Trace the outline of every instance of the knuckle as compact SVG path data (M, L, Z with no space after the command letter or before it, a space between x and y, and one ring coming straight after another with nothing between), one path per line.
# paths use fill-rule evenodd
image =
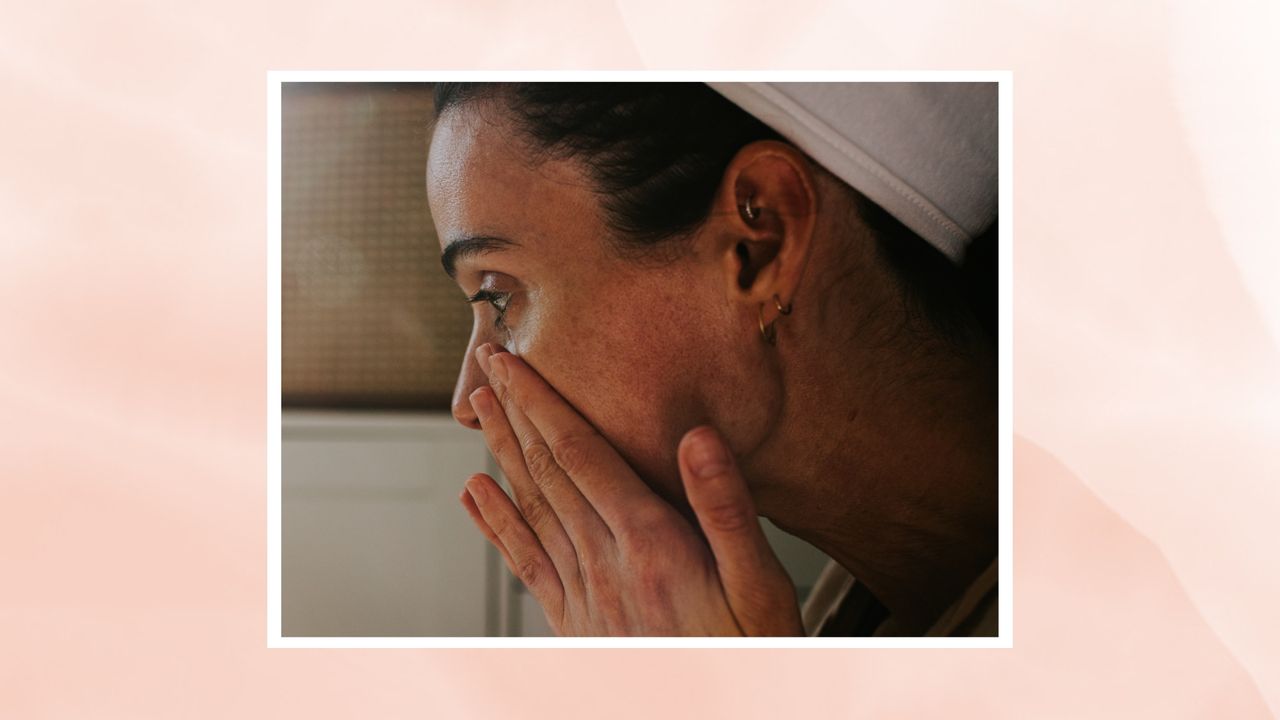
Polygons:
M524 408L518 397L507 387L504 386L496 390L500 403L505 413L509 419L519 413L523 413Z
M518 579L527 586L531 588L535 586L542 576L541 564L538 560L531 558L524 558L517 562L516 570Z
M490 452L501 462L505 462L510 460L511 452L511 445L505 438L499 437L488 440Z
M592 448L590 438L581 434L574 433L564 435L555 441L552 448L556 461L566 474L572 477L582 474L590 465Z
M707 529L721 533L740 533L759 528L758 521L754 514L742 505L734 503L721 503L709 506L698 511L698 515Z
M490 528L495 535L499 538L505 538L510 537L511 523L504 518L499 517L489 521Z
M491 383L490 386L503 409L508 412L511 410L514 402L506 387L499 383Z
M521 501L521 512L529 525L534 528L544 528L554 515L552 510L544 497L539 494L533 494Z
M527 443L524 447L524 457L531 476L541 486L560 469L552 452L545 442L538 440Z

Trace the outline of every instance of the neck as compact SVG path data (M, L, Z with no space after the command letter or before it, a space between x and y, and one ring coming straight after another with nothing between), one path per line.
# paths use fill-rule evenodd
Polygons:
M923 633L997 554L997 395L994 356L985 349L977 353L934 352L928 368L910 368L869 358L828 353L803 353L816 361L809 366L791 364L784 383L786 398L777 431L755 456L752 484L760 512L783 529L811 543L847 569L885 605L903 633Z

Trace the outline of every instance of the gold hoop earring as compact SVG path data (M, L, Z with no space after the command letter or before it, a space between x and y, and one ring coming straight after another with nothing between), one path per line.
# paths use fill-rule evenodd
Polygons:
M763 313L764 303L761 303L758 312L758 322L760 331L762 336L767 343L772 346L776 346L777 342L777 320L766 325L764 321ZM779 295L775 293L773 298L775 306L781 316L790 315L793 309L793 305L789 302L784 306L781 301Z
M762 336L767 343L772 346L776 346L777 339L776 326L776 320L766 325L764 321L763 314L764 303L760 303L758 317L759 328Z

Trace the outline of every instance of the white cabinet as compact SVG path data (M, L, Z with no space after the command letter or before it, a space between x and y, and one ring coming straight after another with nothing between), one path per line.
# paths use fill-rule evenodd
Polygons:
M388 413L284 412L282 420L281 617L283 636L457 636L493 634L499 623L496 559L456 498L469 474L490 470L491 461L480 434L460 428L449 416Z
M550 634L541 610L509 572L473 524L457 499L467 477L479 471L501 478L479 432L464 429L446 414L287 411L282 414L281 629L284 637L440 637ZM804 597L826 558L820 552L766 524L766 531Z

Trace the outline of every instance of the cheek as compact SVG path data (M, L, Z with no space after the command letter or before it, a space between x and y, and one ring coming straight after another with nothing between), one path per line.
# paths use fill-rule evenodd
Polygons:
M604 311L574 309L547 314L545 321L521 338L519 351L577 410L603 434L636 471L662 495L673 500L682 495L675 457L679 437L705 413L696 391L698 383L684 349L673 343L673 337L687 337L665 302L646 313L617 314L616 305ZM612 313L617 317L600 317L599 312Z

